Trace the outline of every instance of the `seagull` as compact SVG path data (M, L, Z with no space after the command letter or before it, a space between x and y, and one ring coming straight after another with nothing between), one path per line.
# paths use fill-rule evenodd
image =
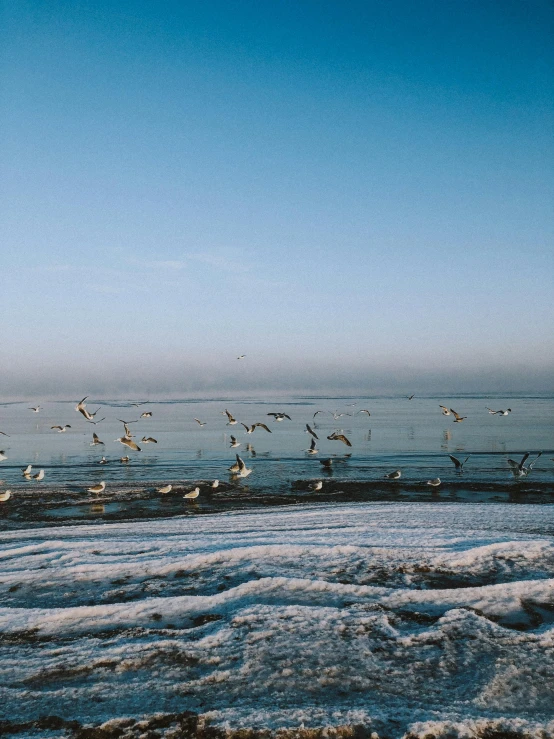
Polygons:
M102 482L87 489L88 492L95 493L101 493L105 490L106 484L103 480Z
M37 407L30 407L29 409L36 413L38 413L39 412L41 408L40 406L35 406Z
M98 464L108 464L108 461L106 457L104 456L102 456L101 460L98 461Z
M443 415L447 416L451 415L451 410L446 407L442 405L439 404L440 409L441 407L442 413Z
M10 436L7 433L0 431L0 435L2 435L8 437Z
M386 474L384 478L392 480L396 480L400 479L401 475L402 474L400 470L396 470L396 471Z
M22 475L28 479L32 478L31 477L31 475L32 465L30 464L26 466L28 467L22 469Z
M334 432L332 434L327 437L327 439L332 440L338 440L344 443L346 446L351 447L352 445L351 443L345 435L340 433Z
M150 403L148 402L150 401L145 401L143 402L131 402L130 405L136 407L138 407L142 405Z
M539 459L543 452L540 452L534 460L527 466L524 465L530 454L528 451L523 457L520 463L518 463L511 459L506 460L508 463L514 476L514 477L518 477L527 476L532 469L537 460Z
M229 413L227 409L225 409L225 411L221 413L228 416L228 424L226 425L233 425L237 424L237 422L235 418Z
M320 464L327 469L330 469L332 465L333 461L331 458L328 458L324 460L320 460Z
M104 420L105 420L105 416L97 421L92 420L88 419L87 418L87 422L91 423L95 425L96 425ZM98 412L97 410L96 413Z
M343 412L339 413L336 409L335 412L332 413L334 420L338 420L341 417L347 415L352 415Z
M218 487L219 485L219 481L220 480L216 479L212 482L211 487L214 489Z
M436 487L440 486L441 482L440 478L437 477L437 478L432 479L427 481L426 484L432 486L432 487Z
M141 418L149 418L153 416L152 412L143 412L140 417Z
M237 360L239 360L243 359L247 356L244 354L239 356L238 355Z
M408 396L408 398L406 399L411 400L415 397L415 394L411 394L413 395Z
M5 455L5 454L4 450L0 450L0 461L4 461L9 458Z
M98 445L104 445L104 441L103 443L99 438L96 433L93 433L93 440L91 444L90 443L91 446Z
M200 492L200 488L197 486L194 490L184 495L183 498L191 499L195 499L199 496Z
M200 427L202 427L206 425L206 422L203 422L196 418L193 419L198 423Z
M311 487L312 490L315 491L321 490L323 486L323 482L321 481L316 481Z
M372 414L366 409L361 409L356 412L358 413L365 413L369 416Z
M319 413L323 413L327 412L323 410L320 410L316 411L313 415L313 419L315 419L316 415L321 414Z
M94 418L100 409L99 407L94 413L90 413L86 408L86 403L84 402L88 396L79 401L75 407L76 411L81 413L85 418L85 419L89 421L94 422Z
M272 433L272 432L266 424L259 422L258 422L253 425L253 428L259 427L264 429L265 430L270 433Z
M319 451L316 447L316 442L314 438L312 438L310 448L306 450L305 449L306 453L314 455L318 453Z
M231 435L230 438L230 447L233 448L237 447L241 445L241 442L238 442L236 438L235 437Z
M130 460L129 456L123 456L125 457L121 457L120 460L121 463L128 463Z
M267 413L268 416L273 416L275 419L275 421L279 422L286 418L291 421L291 417L288 414L284 413L277 413L273 412L271 413Z
M461 472L463 471L463 467L471 455L468 455L464 461L462 462L458 459L452 455L448 455L454 464L457 471Z
M71 426L67 424L63 426L57 425L51 427L52 430L57 430L59 434L60 433L64 433L69 428L71 428Z
M312 435L315 439L319 439L317 435L309 425L309 424L306 423L306 433L308 433Z
M44 479L45 473L44 469L40 469L39 472L32 476L32 478L38 481L40 481Z
M487 407L489 414L495 414L505 416L507 416L511 411L510 407L505 410L501 410L495 411Z
M170 492L172 490L172 486L173 485L169 484L158 488L157 487L157 492L162 494L166 494Z
M121 419L117 419L124 425L125 435L127 437L132 439L133 435L128 427L129 424L138 422L138 420L136 420L128 422Z
M455 417L454 423L462 422L462 421L468 417L463 417L458 414L457 412L452 409L450 409L450 411Z
M75 407L75 411L79 412L83 409L84 409L86 405L85 401L87 400L88 396L86 396L80 401L79 401Z
M152 437L144 437L140 440L144 443L153 443L157 444L158 443L157 440Z
M124 436L113 441L118 441L129 448L135 451L141 451L141 449L131 438Z
M0 502L6 502L11 496L11 490L7 490L2 493L0 493Z
M252 469L247 468L246 465L237 453L236 458L237 460L236 465L233 465L232 468L229 468L232 473L238 477L247 477L252 471Z

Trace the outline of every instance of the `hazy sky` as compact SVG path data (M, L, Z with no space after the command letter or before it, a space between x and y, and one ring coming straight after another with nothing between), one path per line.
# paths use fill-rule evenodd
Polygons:
M276 1L134 2L4 0L0 60L2 73L1 150L0 373L0 396L74 392L167 392L278 388L424 388L437 383L454 390L551 389L554 358L554 154L554 6L547 0L486 0Z

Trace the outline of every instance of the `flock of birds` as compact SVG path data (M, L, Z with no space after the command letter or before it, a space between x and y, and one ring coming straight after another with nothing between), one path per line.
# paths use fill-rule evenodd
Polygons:
M115 440L131 451L140 452L141 448L136 441L130 425L153 416L152 411L143 411L139 418L131 421L117 419L123 426L123 434ZM318 410L313 414L312 425L305 423L305 432L311 436L309 448L303 451L310 455L315 455L319 453L315 419L319 414L330 413L335 421L344 416L352 416L354 413ZM512 459L506 460L515 478L527 477L542 454L541 451L531 462L526 463L530 456L528 451L519 462ZM75 405L75 409L87 422L95 425L101 423L105 418L96 419L101 406L92 413L87 407L87 395ZM237 453L235 462L228 470L232 479L245 478L253 472ZM45 470L41 469L34 473L30 463L22 471L23 478L40 482L45 478ZM342 430L334 431L325 438L331 441L339 441L349 448L353 445ZM248 425L241 422L247 435L251 435L259 428L268 433L273 433L266 423L258 422ZM438 404L444 416L453 416L454 423L463 422L468 416L462 416L450 407ZM457 472L462 473L470 454L462 461L452 455L448 455L454 465ZM99 494L105 492L106 482L102 481L85 489L90 493ZM292 419L286 412L271 412L266 415L274 418L275 423ZM402 470L394 470L383 477L390 481L399 481L402 475ZM235 426L240 424L226 408L221 414L227 416L227 426ZM194 501L200 494L200 488L196 487L182 497ZM509 408L502 410L494 410L487 407L488 414L506 416L513 411ZM51 430L64 434L72 425L51 425ZM437 477L421 483L436 488L441 485L441 479ZM95 431L92 436L91 446L105 446ZM0 491L0 503L11 499L11 490ZM242 444L234 435L230 435L230 448L238 448ZM156 489L159 494L166 494L172 491L173 486L169 484ZM158 443L154 437L143 435L140 444ZM323 468L329 470L333 463L332 457L320 461ZM321 490L324 482L318 479L311 487L314 491ZM371 415L370 411L364 408L354 412L358 414ZM120 458L120 463L129 463L130 457L126 455ZM28 408L35 413L40 413L41 405ZM0 462L8 458L3 450L0 450ZM205 421L193 418L200 427L207 425ZM220 485L217 479L210 484L215 489ZM108 460L103 456L98 464L108 464ZM138 407L147 403L130 403L131 406ZM0 430L0 435L9 436L6 432ZM413 400L413 394L406 399ZM236 358L243 359L245 354Z

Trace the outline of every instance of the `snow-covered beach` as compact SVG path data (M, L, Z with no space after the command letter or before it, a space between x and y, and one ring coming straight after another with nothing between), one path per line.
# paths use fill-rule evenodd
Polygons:
M139 736L136 722L158 714L195 713L215 728L267 730L355 726L384 737L439 735L468 736L484 731L511 731L523 735L553 736L554 612L554 510L551 506L447 503L325 503L159 520L9 531L0 534L2 564L0 613L3 735L34 736L74 736L75 728L28 728L41 717L54 716L80 726L126 726L130 736ZM169 719L157 736L181 736Z

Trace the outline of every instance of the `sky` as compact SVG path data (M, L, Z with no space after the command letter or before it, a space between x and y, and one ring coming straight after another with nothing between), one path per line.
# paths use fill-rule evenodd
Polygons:
M547 0L373 0L344 2L311 0L169 2L4 0L0 27L1 104L0 397L100 393L170 394L271 390L346 391L552 391L554 383L554 151L554 6Z

